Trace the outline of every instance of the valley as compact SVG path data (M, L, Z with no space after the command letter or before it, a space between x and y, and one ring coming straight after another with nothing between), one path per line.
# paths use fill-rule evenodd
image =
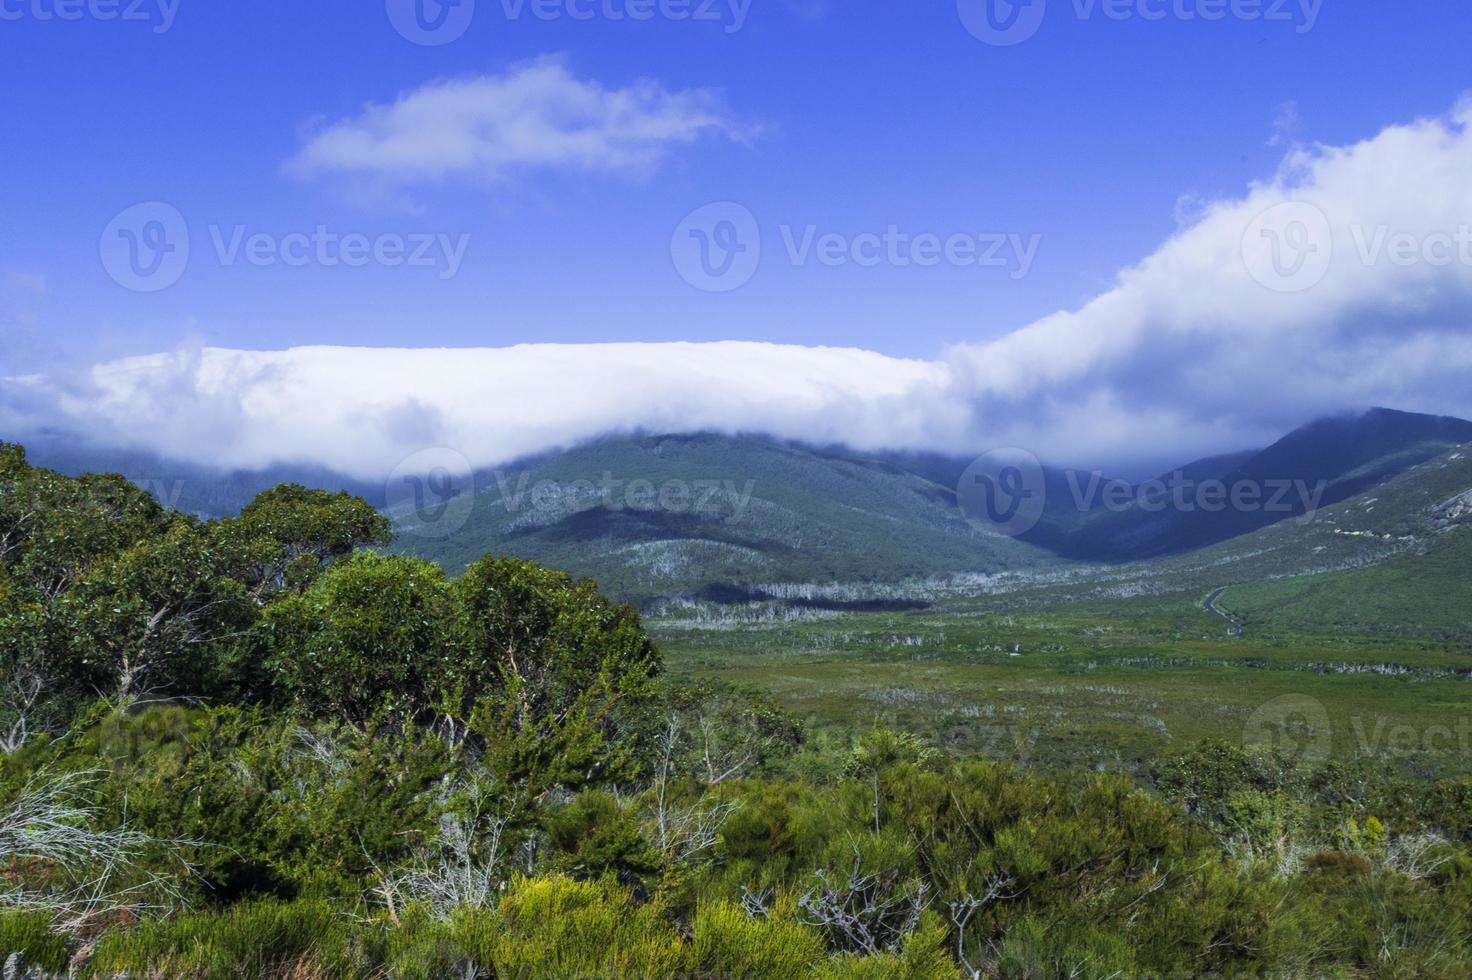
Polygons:
M1153 758L1205 737L1241 742L1258 711L1292 697L1321 706L1327 724L1311 734L1336 760L1371 759L1418 779L1463 769L1472 740L1432 740L1410 751L1389 751L1366 731L1454 731L1472 696L1472 522L1460 501L1472 486L1472 424L1378 409L1357 417L1312 422L1265 451L1233 454L1182 466L1182 479L1312 484L1318 506L1267 522L1260 512L1155 509L1132 487L1128 507L1079 509L1075 489L1100 475L1046 470L1048 507L1037 528L1014 539L978 528L957 505L955 484L968 461L931 454L859 454L748 437L705 435L609 439L475 475L473 501L452 527L434 523L446 512L395 513L395 551L436 561L453 574L486 552L509 554L595 579L606 592L641 609L675 679L727 681L769 693L817 732L842 733L877 724L922 733L959 752L1046 766L1078 764L1141 773ZM275 474L240 474L213 482L188 472L157 483L182 483L189 499L225 501ZM172 472L166 462L133 460L130 475Z

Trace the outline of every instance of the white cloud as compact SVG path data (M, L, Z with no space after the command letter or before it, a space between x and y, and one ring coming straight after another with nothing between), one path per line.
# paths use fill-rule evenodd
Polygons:
M1253 186L1243 198L1203 204L1199 219L1138 264L1121 272L1114 287L1076 311L1057 313L991 343L958 345L933 361L901 360L866 351L750 343L547 345L465 351L308 348L266 353L213 350L112 362L82 374L0 383L0 431L16 435L50 425L209 463L253 467L279 461L314 461L361 476L381 475L417 449L453 447L481 466L616 431L757 431L819 443L970 450L1017 444L1063 464L1175 459L1259 445L1318 415L1373 405L1472 417L1472 256L1392 261L1396 242L1472 242L1472 106L1446 116L1389 128L1359 145L1295 150L1276 177ZM1300 239L1293 227L1273 228L1327 260L1298 291L1276 291L1269 242L1247 233L1262 213L1278 214L1285 203L1309 204L1323 212L1322 239Z
M1293 145L1304 126L1297 101L1288 101L1276 107L1273 125L1273 134L1266 145L1272 147Z
M1077 311L1058 313L989 344L957 346L950 354L988 432L1030 433L1053 453L1122 452L1141 440L1180 450L1211 448L1204 437L1219 432L1217 449L1286 429L1319 414L1377 403L1412 410L1472 414L1472 128L1472 106L1464 104L1448 116L1389 128L1359 145L1296 150L1273 179L1253 186L1244 198L1212 204L1198 223L1177 235L1141 263L1120 273L1116 286ZM1271 241L1247 235L1258 216L1295 201L1320 209L1327 225L1304 242L1332 258L1319 281L1308 263L1286 293L1262 284L1281 280L1271 262ZM1462 253L1451 258L1434 245L1434 260L1393 261L1390 244L1396 240L1451 246ZM1284 269L1291 270L1297 256L1284 245Z
M404 350L318 347L276 352L246 352L215 349L129 359L100 366L76 383L34 377L10 383L9 397L0 400L0 418L12 432L63 420L75 431L215 465L254 467L280 461L313 461L360 477L383 476L405 457L428 447L452 448L482 466L619 430L763 432L821 442L847 440L866 445L935 443L965 425L965 406L946 403L946 367L855 350L731 342L704 344L530 345L502 349Z
M642 172L658 163L671 148L708 136L742 138L744 133L713 92L703 89L671 91L655 80L642 80L624 88L611 89L573 76L560 58L543 58L516 66L504 74L432 82L402 95L391 104L367 106L359 116L330 124L315 132L287 168L301 175L338 175L399 185L450 179L495 180L519 169L568 169L619 173Z

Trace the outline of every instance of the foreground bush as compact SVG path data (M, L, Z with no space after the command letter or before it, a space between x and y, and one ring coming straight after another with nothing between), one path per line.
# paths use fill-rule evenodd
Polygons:
M485 558L454 581L430 563L358 549L384 543L388 525L361 500L290 486L264 493L235 520L204 522L166 511L118 477L69 478L29 467L18 448L0 445L0 950L15 976L178 977L941 977L1472 976L1472 790L1466 782L1414 785L1348 766L1307 775L1280 759L1208 743L1157 765L1152 793L1114 775L1032 772L950 758L911 734L881 730L804 744L803 729L768 700L726 687L661 683L659 654L632 610L609 603L593 585L519 560Z
M955 763L887 736L855 747L847 778L828 785L761 778L707 785L658 767L640 781L529 800L483 767L483 755L403 719L364 731L255 710L163 708L101 715L91 728L59 742L38 741L0 763L0 790L9 800L43 774L90 773L71 818L96 831L125 824L140 843L125 869L131 880L163 881L174 908L154 905L70 930L42 911L0 916L0 937L38 970L83 965L97 976L727 976L936 976L1459 975L1469 963L1472 857L1461 845L1388 826L1382 836L1345 831L1285 870L1277 859L1243 853L1184 812L1114 776L1026 774L992 763ZM43 897L62 885L54 866L11 854L5 880Z

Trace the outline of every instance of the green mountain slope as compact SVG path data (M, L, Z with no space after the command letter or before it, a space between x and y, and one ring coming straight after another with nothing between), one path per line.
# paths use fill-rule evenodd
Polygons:
M1063 556L1086 561L1128 561L1191 552L1306 513L1315 494L1321 507L1349 499L1472 440L1472 421L1375 409L1363 414L1322 419L1294 431L1271 447L1251 456L1200 461L1178 471L1195 488L1205 479L1220 480L1226 487L1260 487L1265 502L1279 488L1294 487L1272 506L1153 510L1142 502L1121 511L1094 511L1081 529L1050 545ZM1169 483L1174 475L1166 474L1161 481Z
M1472 440L1472 423L1379 410L1307 425L1266 450L1204 460L1181 468L1190 479L1326 481L1326 502L1311 518L1234 511L1178 513L1076 508L1067 472L1046 471L1049 507L1042 524L1022 541L980 532L963 520L950 485L970 461L930 454L896 454L871 459L844 449L810 449L759 437L673 436L611 439L476 475L475 491L453 508L394 513L399 549L443 562L452 573L489 552L521 556L597 579L614 596L649 606L664 598L700 599L705 604L842 609L897 608L950 600L1043 606L1189 595L1230 587L1220 605L1258 624L1397 623L1414 614L1462 630L1456 603L1418 604L1427 595L1459 596L1458 583L1439 584L1468 570L1467 554L1449 528L1463 526L1461 518L1432 527L1435 507L1472 488L1472 454L1452 447ZM69 471L114 470L139 481L179 509L214 515L234 512L259 489L287 480L358 492L382 506L385 490L302 468L277 468L265 473L220 473L129 452L100 452L60 442L37 451L35 461Z
M1411 637L1466 646L1472 643L1472 443L1415 466L1349 499L1305 517L1293 518L1185 555L1114 565L1067 565L1042 572L1003 576L971 595L951 593L941 599L978 610L1071 609L1127 615L1137 611L1169 615L1185 629L1225 630L1227 624L1202 610L1202 599L1223 588L1217 606L1242 623L1249 638L1272 634L1289 639L1297 632Z
M1415 636L1458 641L1472 639L1472 449L1469 445L1423 465L1325 515L1337 537L1396 547L1395 553L1383 562L1315 575L1265 577L1232 589L1225 600L1233 615L1250 627Z
M1421 637L1450 642L1463 642L1472 634L1472 528L1463 528L1432 543L1425 551L1410 553L1375 566L1339 572L1251 583L1231 589L1223 598L1223 606L1248 629L1294 630Z
M701 435L635 438L604 441L478 477L474 505L463 525L447 537L412 514L394 514L402 549L443 562L452 572L489 551L521 556L597 579L607 591L634 602L679 594L737 601L762 583L896 582L907 578L1040 567L1055 561L1042 550L1007 538L980 533L965 522L950 491L895 466L754 438Z

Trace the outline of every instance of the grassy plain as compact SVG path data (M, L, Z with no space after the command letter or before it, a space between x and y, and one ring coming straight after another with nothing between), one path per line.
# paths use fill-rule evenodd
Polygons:
M811 727L836 738L874 724L926 734L955 751L1039 766L1086 766L1141 773L1155 760L1207 737L1297 750L1314 759L1372 757L1409 776L1435 776L1472 770L1472 648L1464 638L1362 635L1339 630L1310 630L1272 621L1258 605L1243 638L1230 638L1224 621L1201 608L1204 595L1193 591L1083 604L1031 607L1025 599L945 602L926 610L884 613L811 613L797 621L731 625L658 618L651 624L676 677L718 679L767 691ZM1220 602L1233 611L1234 588Z

